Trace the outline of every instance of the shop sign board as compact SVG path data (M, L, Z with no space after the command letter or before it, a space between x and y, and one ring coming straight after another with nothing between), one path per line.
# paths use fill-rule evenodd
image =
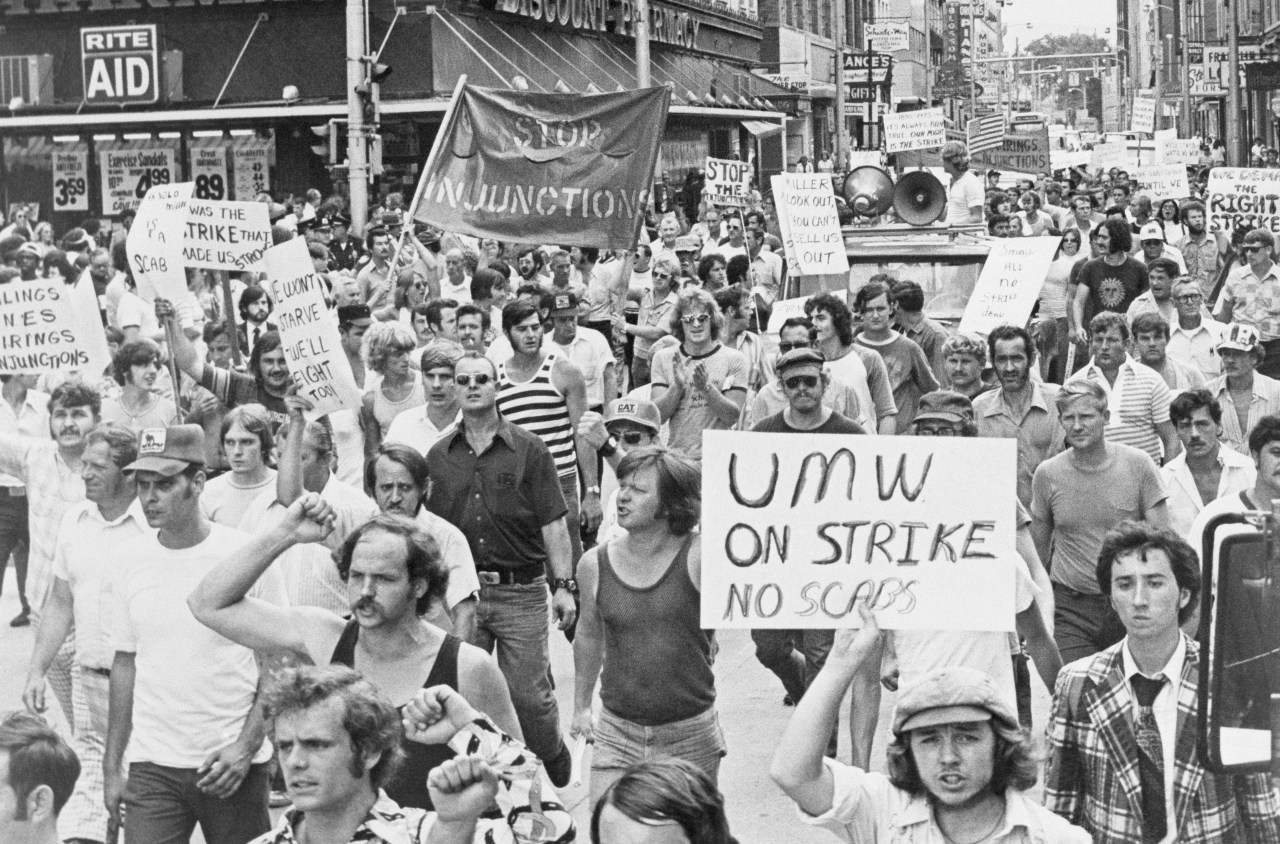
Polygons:
M115 216L125 210L136 208L142 199L153 186L168 185L176 180L176 155L172 148L158 147L141 149L99 150L99 165L103 216Z
M864 24L863 29L868 48L875 52L886 53L909 50L909 24L904 21L889 21Z
M156 26L152 24L81 28L80 32L84 101L90 105L152 104L159 100L159 73Z
M194 197L198 199L219 201L228 199L229 187L227 181L227 151L225 147L194 147L190 149L190 177L195 186Z
M54 211L89 211L88 186L88 152L84 149L61 150L55 146L52 155L52 194Z

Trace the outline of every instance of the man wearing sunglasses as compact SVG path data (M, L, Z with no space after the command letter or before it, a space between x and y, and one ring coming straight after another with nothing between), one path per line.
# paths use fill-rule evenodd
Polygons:
M609 401L604 415L590 411L584 414L578 425L578 435L588 441L616 472L623 457L632 450L661 444L661 416L656 404L647 400L627 396ZM604 510L604 514L598 536L598 544L604 544L626 530L617 525L617 492L615 488Z
M1280 272L1273 260L1274 238L1270 231L1257 227L1245 235L1240 249L1248 263L1232 269L1225 280L1214 315L1219 322L1243 324L1256 328L1260 334L1261 346L1265 356L1258 369L1262 374L1275 378L1280 376Z
M829 377L821 399L823 404L864 427L864 431L871 424L862 412L858 395L852 387L837 376L827 372ZM753 400L748 418L752 422L758 422L779 413L789 405L788 396L780 379L776 377L776 360L770 365L775 375L768 378ZM779 358L796 349L806 349L811 347L811 321L806 317L791 317L786 320L779 330Z
M805 345L784 352L776 363L776 373L787 403L783 410L756 423L752 432L812 434L864 434L864 428L825 404L824 397L830 385L830 377L823 369L825 359L822 353ZM793 705L798 702L824 663L833 641L834 630L763 629L752 631L756 659L777 676L785 690L784 705ZM834 757L836 748L836 734L833 729L827 753Z

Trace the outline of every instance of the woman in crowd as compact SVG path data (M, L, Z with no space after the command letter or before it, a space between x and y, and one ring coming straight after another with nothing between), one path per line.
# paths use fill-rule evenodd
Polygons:
M367 368L379 377L374 385L365 392L360 413L360 422L364 435L365 459L375 455L394 418L400 413L424 405L425 397L421 381L411 364L410 354L416 346L416 338L413 332L397 321L376 323L367 331L364 340L363 355Z

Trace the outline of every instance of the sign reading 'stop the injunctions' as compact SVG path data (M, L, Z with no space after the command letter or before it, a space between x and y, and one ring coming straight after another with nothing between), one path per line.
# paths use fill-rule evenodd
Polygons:
M81 33L84 97L88 104L146 104L158 102L159 94L156 25L127 25L123 26L83 28Z

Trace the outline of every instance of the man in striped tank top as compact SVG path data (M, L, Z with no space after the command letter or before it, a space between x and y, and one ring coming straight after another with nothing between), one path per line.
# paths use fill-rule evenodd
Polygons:
M513 357L498 366L497 407L503 418L539 437L550 451L554 459L561 490L568 508L568 521L574 568L582 554L581 530L584 512L588 532L598 529L602 514L597 462L594 448L574 435L581 417L587 406L585 381L581 371L565 356L554 349L544 351L543 342L545 329L538 309L532 304L516 301L503 308L503 330L513 350ZM579 507L577 472L583 473L585 495Z

